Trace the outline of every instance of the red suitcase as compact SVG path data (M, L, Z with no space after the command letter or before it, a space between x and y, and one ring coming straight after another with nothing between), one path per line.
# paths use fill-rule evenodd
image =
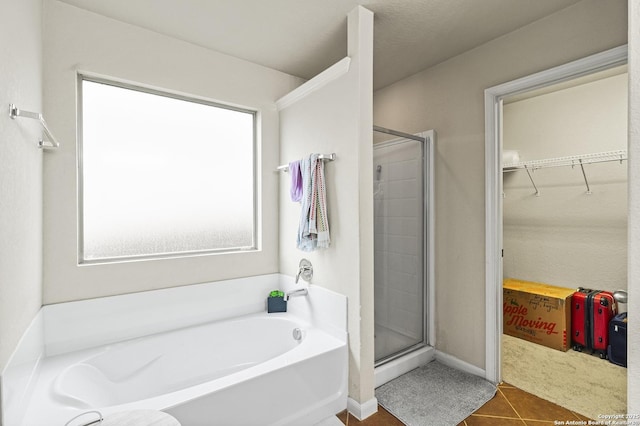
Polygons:
M586 349L599 354L601 358L606 359L607 355L609 321L617 314L617 305L612 293L604 291L580 288L572 295L572 312L571 317L572 323L571 327L572 333L573 349L579 351Z

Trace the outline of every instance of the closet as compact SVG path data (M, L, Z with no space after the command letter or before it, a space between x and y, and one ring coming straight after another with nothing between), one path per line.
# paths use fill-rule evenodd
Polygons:
M582 287L612 291L627 288L627 73L623 66L554 86L505 99L503 109L503 277L574 288ZM598 414L623 412L626 408L626 369L585 353L554 350L516 338L502 335L502 376L504 381L595 420Z

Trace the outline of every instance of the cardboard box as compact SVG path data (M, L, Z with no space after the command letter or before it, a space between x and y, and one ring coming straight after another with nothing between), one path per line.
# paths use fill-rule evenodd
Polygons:
M565 288L544 284L513 279L505 279L503 283L503 332L508 335L516 337L562 351L567 351L571 344L570 336L571 332L571 298L576 289Z

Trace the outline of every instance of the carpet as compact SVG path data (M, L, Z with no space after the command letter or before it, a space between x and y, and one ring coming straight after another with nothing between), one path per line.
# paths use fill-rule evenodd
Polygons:
M376 396L379 404L408 426L456 426L493 397L496 392L496 386L480 377L454 369L436 361L413 370L383 385L376 389Z
M603 414L625 414L627 406L627 369L583 352L576 352L570 349L565 353L507 335L502 335L502 379L509 384L587 417L596 420Z

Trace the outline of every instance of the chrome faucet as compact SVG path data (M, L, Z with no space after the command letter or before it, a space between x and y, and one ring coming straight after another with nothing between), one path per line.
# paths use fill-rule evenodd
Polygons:
M308 294L308 290L305 288L301 288L285 293L284 301L288 301L291 297L306 296Z
M313 268L311 263L309 260L302 258L299 263L299 269L295 279L295 283L298 283L300 276L305 281L310 282L313 276Z
M302 258L299 263L299 269L296 275L295 280L296 285L301 277L305 281L310 282L313 276L313 268L311 263L309 260ZM285 293L284 300L287 301L291 298L289 297L305 296L308 294L308 290L305 288L299 288Z

